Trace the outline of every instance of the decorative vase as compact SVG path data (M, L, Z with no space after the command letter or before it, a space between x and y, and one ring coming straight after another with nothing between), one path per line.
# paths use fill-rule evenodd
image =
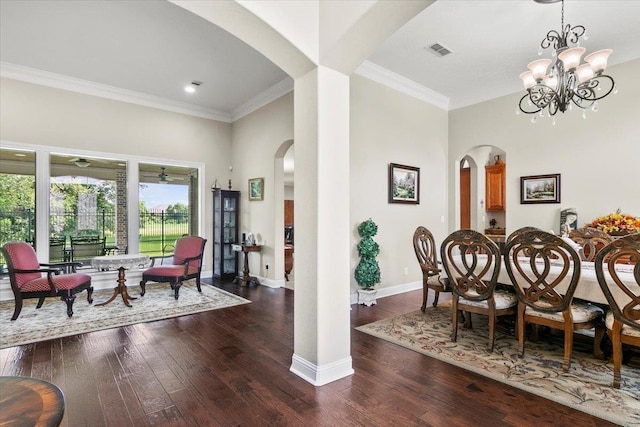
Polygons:
M375 289L360 289L356 292L358 292L358 303L364 305L368 307L377 303L376 297L378 291Z

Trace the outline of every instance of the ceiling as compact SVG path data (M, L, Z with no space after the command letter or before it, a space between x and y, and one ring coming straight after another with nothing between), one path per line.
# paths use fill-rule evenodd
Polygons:
M122 89L225 114L230 117L257 96L288 79L284 72L250 47L219 28L175 5L164 1L2 1L0 5L0 58L3 66L21 66ZM537 59L538 46L548 30L560 28L560 4L540 4L530 0L438 0L384 42L371 56L367 62L438 93L448 100L448 108L453 109L523 90L518 76L530 61ZM640 57L640 2L607 0L567 1L565 7L565 23L585 26L590 38L582 43L588 52L608 47L614 50L610 65ZM448 47L454 53L440 59L423 48L436 42ZM187 94L183 87L194 80L204 82L195 94Z

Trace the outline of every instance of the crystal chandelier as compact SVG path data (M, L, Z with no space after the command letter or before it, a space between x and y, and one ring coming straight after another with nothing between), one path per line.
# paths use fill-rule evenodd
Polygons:
M580 60L586 49L579 46L579 38L587 39L585 27L580 25L572 27L570 24L564 25L564 0L562 0L561 19L561 33L551 29L541 43L538 54L542 55L543 49L553 48L554 60L546 58L533 61L526 66L529 70L520 75L527 93L520 99L518 111L533 115L530 122L535 123L537 117L550 116L555 126L555 114L559 111L563 113L572 109L574 105L583 109L583 118L586 118L586 109L591 108L593 112L598 110L598 101L613 92L617 92L613 78L603 73L607 65L607 59L613 50L605 49L594 52L585 57L585 63L580 66ZM554 3L559 0L533 0L539 3ZM570 48L569 43L578 45Z

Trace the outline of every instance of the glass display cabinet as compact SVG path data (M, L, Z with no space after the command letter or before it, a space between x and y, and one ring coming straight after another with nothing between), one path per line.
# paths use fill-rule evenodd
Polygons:
M233 279L237 276L238 268L237 252L233 250L232 245L238 244L239 207L240 191L216 189L213 192L213 238L213 277L223 279Z

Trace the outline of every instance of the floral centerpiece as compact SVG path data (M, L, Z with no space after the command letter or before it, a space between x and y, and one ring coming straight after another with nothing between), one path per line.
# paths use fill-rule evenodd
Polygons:
M597 218L589 225L611 235L623 235L627 234L640 233L640 217L635 217L631 215L622 213L619 208L616 212Z

